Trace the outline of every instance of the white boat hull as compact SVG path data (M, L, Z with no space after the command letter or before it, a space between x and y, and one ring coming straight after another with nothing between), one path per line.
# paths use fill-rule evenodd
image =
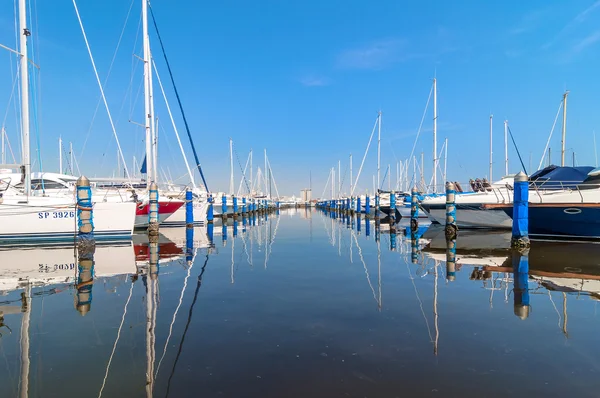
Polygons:
M194 225L199 226L205 226L207 219L207 215L208 203L205 201L193 201L193 213ZM186 226L186 205L184 204L174 213L170 216L165 219L160 226L167 227Z
M456 223L458 228L505 228L510 229L512 226L512 219L502 210L462 209L456 209ZM445 209L431 209L428 213L431 219L441 224L445 224L446 214Z

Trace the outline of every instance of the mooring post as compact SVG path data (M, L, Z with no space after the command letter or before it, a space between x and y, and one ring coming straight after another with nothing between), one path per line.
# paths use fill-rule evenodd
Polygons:
M361 200L360 196L356 198L356 212L359 216L361 214L362 210L361 204Z
M414 231L413 232L418 230L418 211L419 207L418 200L418 192L416 187L413 187L411 191L411 231Z
M207 233L209 241L211 245L211 247L214 243L214 224L211 222L209 222L207 226Z
M84 249L92 249L95 245L93 215L92 193L89 180L84 176L80 176L76 183L77 188L77 208L78 230L78 246Z
M523 320L529 316L530 308L529 292L528 287L529 270L528 259L529 249L525 248L519 250L513 250L512 255L514 290L514 314L518 317Z
M233 217L237 217L238 211L238 198L234 195L232 195L233 207Z
M227 215L227 199L224 193L222 196L221 214L222 213L221 217L224 219L226 219Z
M208 202L207 219L208 224L213 224L214 220L214 214L213 201L214 201L212 196L211 194L208 198Z
M158 188L156 183L152 182L150 185L149 194L149 217L148 234L154 236L158 235L159 227L159 197Z
M188 188L186 191L186 227L189 228L193 228L194 223L193 208L193 198L192 191Z
M76 287L77 293L76 295L75 308L83 317L91 310L94 268L94 258L95 246L87 247L78 246L78 271Z
M446 182L446 214L445 235L447 240L456 239L458 228L456 222L455 188L454 184L451 182Z
M194 228L186 228L186 263L188 267L192 265L193 264L194 254Z
M247 202L246 197L243 197L242 200L242 215L246 215L247 213Z
M379 219L380 205L380 197L379 193L376 193L375 198L375 207L374 211L376 220Z
M390 219L392 223L394 223L396 218L396 196L395 191L391 191L390 196Z
M350 214L354 215L356 206L355 202L356 198L352 196L350 200L350 207L349 205Z
M368 195L366 195L365 202L365 213L366 217L369 217L370 215L370 199Z
M446 281L455 281L456 257L456 239L449 239L445 241L447 245L446 252Z
M528 195L529 185L528 176L521 171L514 178L514 184L513 217L511 247L514 248L526 248L530 246L530 241L528 235Z

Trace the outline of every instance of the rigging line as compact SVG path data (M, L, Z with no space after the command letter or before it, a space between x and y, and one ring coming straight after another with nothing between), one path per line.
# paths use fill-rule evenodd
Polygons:
M166 354L167 348L171 337L174 324L180 307L181 307L187 284L194 262L188 267L187 274L184 280L184 284L180 295L179 302L173 315L172 321L170 325L169 333L165 343L163 353L161 358L159 361L155 374L155 378L157 378L161 364Z
M99 392L99 398L101 397L106 383L109 371L113 357L115 353L118 342L119 341L121 332L127 312L127 308L132 296L133 289L134 285L131 281L131 286L128 298L125 304L124 310L122 318L120 325L118 329L117 335L107 366L105 374L101 388Z
M425 314L422 301L420 298L414 279L410 270L409 263L410 262L406 261L407 269L409 273L409 278L410 278L414 288L416 296L420 306L420 308L426 324L430 340L431 341L433 341L433 337L431 333L431 330L429 325L428 320Z
M368 269L364 260L364 258L362 254L362 250L353 231L352 232L352 237L354 238L356 246L357 246L359 255L364 267L367 280L372 292L374 298L378 305L379 307L380 303L375 292L375 290L370 280Z
M195 305L200 287L202 282L202 277L205 271L205 270L209 257L207 253L204 264L198 277L195 291L193 300L189 310L187 323L186 324L179 347L173 366L171 373L168 380L167 389L165 397L168 397L170 389L172 379L174 375L179 358L182 351L183 346L185 339L191 320L193 312L193 309Z
M15 88L17 84L18 80L19 71L17 66L17 71L14 79L6 109L2 124L2 127L4 127L6 123L7 118L13 98L15 94ZM12 67L12 63L11 61L11 65Z
M140 17L138 21L138 26L136 32L135 39L132 52L132 59L130 79L129 88L133 87L133 81L136 74L138 64L137 59L135 54L142 26L143 17L140 12ZM129 99L130 99L129 116L130 118L132 114L134 105L133 102L133 98L130 94Z
M544 150L543 154L538 167L538 170L540 170L544 161L553 133L554 130L563 105L563 101L562 99L560 103L555 117L553 125Z
M424 122L429 104L430 102L433 90L433 85L432 85L426 105L425 109L423 113L422 117L413 146L409 158L410 159L412 158L417 144L417 142L421 132L422 126Z
M104 94L104 90L99 77L94 60L88 40L84 28L79 12L76 2L76 0L72 0L76 13L77 17L91 61L96 79L105 105L111 126L123 164L126 174L128 180L131 180L128 169L121 147L117 134L106 98Z
M150 3L148 3L148 8L150 12L152 19L163 55L169 74L182 116L186 130L194 156L196 162L196 166L200 174L204 185L207 192L209 191L200 163L196 149L194 144L186 117L183 108L177 87L175 83L172 71L166 53L161 36L160 35L155 17Z
M246 184L249 194L250 193L250 189L249 184L246 178L245 174L245 170L242 168L238 153L237 154L237 150L234 148L233 150L235 153L237 161L241 171L242 171L242 176L243 180Z
M108 70L107 74L102 85L106 86L109 78L121 44L122 39L124 35L125 31L135 0L132 0L120 35L118 41L117 45L115 50L110 64ZM92 129L101 103L102 98L99 96L86 136L81 152L81 156L83 156L85 151L88 140L91 134Z
M510 135L511 139L516 151L521 164L526 175L527 174L528 176L528 173L523 161L520 153L515 141L514 137L510 128L511 127L507 125L508 131Z

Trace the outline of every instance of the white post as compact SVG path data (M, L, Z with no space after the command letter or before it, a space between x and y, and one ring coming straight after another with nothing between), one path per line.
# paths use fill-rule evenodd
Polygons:
M506 119L504 122L504 136L505 156L505 176L509 174L509 168L508 147L508 122Z
M492 182L493 180L493 115L490 115L490 123L489 127L490 141L490 150L489 157L490 155L489 168L489 181Z
M153 121L152 108L150 102L150 83L151 77L149 44L148 23L147 0L142 0L143 46L144 76L144 106L145 116L144 114L146 157L147 184L148 190L151 182L155 182L155 176L153 160L153 133L152 129Z
M378 140L377 161L377 187L375 188L379 189L380 185L380 151L381 131L381 123L382 113L383 112L379 111L378 116ZM375 196L376 191L372 192Z
M31 171L30 148L30 128L29 105L29 88L28 65L28 56L27 39L31 33L27 27L26 0L19 0L19 13L20 35L20 54L21 100L22 144L22 164L24 168L24 175L25 193L28 197L31 192Z
M437 161L438 163L437 154L437 80L435 77L433 80L433 192L436 193L437 191Z
M567 97L570 91L566 91L563 96L563 122L562 129L561 152L561 166L564 167L565 165L565 156L566 134L567 112Z
M230 185L229 192L232 196L234 193L234 178L233 159L233 142L231 137L229 141L230 145Z
M62 138L63 137L59 136L59 173L62 174L63 172L63 165L62 146ZM2 138L2 159L3 157L2 161L3 165L5 163L4 158L4 130L1 132L3 133Z

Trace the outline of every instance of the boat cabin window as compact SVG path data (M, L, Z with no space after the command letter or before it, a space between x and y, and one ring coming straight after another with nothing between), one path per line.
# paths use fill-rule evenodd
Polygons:
M46 189L44 190L53 189L67 189L68 186L59 182L43 179L31 179L31 190L39 190ZM21 189L25 186L23 183L20 183L14 186Z

